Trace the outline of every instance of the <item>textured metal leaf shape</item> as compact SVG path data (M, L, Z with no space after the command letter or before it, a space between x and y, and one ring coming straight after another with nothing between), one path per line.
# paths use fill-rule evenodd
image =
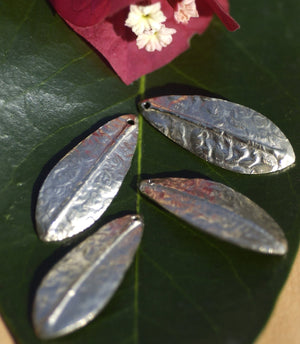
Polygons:
M62 159L57 164L50 172L40 190L37 201L36 214L37 231L41 239L45 241L58 241L74 235L84 230L93 224L105 211L117 193L130 166L137 142L138 130L138 119L133 115L124 115L112 120L101 127L81 142Z
M140 183L140 191L146 195L165 209L176 215L185 221L199 229L221 239L244 248L268 254L275 254L282 255L287 252L287 242L281 229L275 221L261 208L245 196L222 184L202 179L166 178L168 179L159 179L145 180Z
M257 174L273 172L284 169L294 163L295 155L291 144L278 127L263 115L247 107L220 99L198 96L177 96L173 95L147 99L140 103L143 115L151 124L169 138L194 154L208 161L226 169L245 174Z
M120 284L125 273L131 263L142 236L143 222L138 216L128 215L110 222L96 232L71 251L53 267L43 280L36 293L33 310L33 323L37 336L44 339L54 338L64 335L84 326L93 319L106 305Z

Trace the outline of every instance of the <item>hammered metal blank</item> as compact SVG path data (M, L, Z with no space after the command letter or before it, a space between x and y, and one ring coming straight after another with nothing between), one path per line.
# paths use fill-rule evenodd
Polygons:
M43 339L55 338L72 332L82 327L95 318L108 302L120 284L126 271L130 265L141 239L143 228L142 219L136 215L128 215L110 222L73 249L54 266L41 282L35 297L33 309L33 323L37 336Z
M143 116L158 130L175 142L196 155L223 168L245 174L259 174L279 171L293 164L295 160L295 155L291 144L278 127L263 115L247 107L220 99L198 96L178 96L173 95L147 99L140 103Z
M141 192L164 208L198 229L226 241L244 248L267 254L284 255L287 251L288 245L283 232L276 222L261 208L245 196L222 184L202 179L166 178L168 179L159 179L145 180L141 182L140 187Z
M130 166L137 142L138 130L138 119L133 115L124 115L112 120L101 127L81 142L63 158L57 164L50 172L40 190L37 201L36 214L37 231L41 239L45 241L58 241L72 236L91 226L105 211L117 193Z

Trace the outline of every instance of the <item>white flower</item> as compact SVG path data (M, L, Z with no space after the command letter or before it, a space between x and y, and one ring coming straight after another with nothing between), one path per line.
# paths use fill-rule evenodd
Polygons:
M152 30L145 31L145 32L139 35L138 36L136 42L137 42L137 46L140 50L141 49L145 48L147 52L152 52L156 50L161 51L162 48L168 46L172 41L172 35L176 33L176 30L172 28L166 28L164 24L163 23L158 31Z
M184 24L188 23L191 17L199 17L199 15L196 6L195 0L183 0L177 3L177 9L174 14L174 17L177 23L184 23Z
M131 28L133 32L137 35L143 34L143 32L153 30L158 31L165 20L166 22L166 18L161 10L161 6L160 1L156 3L151 5L145 6L130 5L130 11L127 19L125 25Z

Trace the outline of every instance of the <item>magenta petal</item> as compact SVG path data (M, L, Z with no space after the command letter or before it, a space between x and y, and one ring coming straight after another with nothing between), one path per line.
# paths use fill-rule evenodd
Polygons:
M110 0L50 0L50 2L62 18L75 25L83 27L93 25L103 20L108 15L111 13L111 7Z
M140 2L129 0L50 0L53 5L58 12L75 31L84 38L92 45L105 57L116 72L125 83L129 84L141 76L151 72L163 66L171 61L189 47L189 41L192 35L196 33L202 33L208 26L214 13L216 13L229 30L236 30L239 26L230 16L228 10L228 0L197 0L197 7L199 14L199 18L192 18L188 24L179 24L174 21L174 10L167 0L160 1L162 10L167 19L165 23L166 27L170 28L174 28L178 31L173 36L173 42L159 52L147 52L145 49L139 50L136 45L136 37L129 28L125 26L125 22L128 15L130 4ZM154 3L158 0L148 0L147 3Z
M111 16L119 11L125 7L129 6L133 2L130 0L49 0L52 5L59 14L61 16L70 23L79 26L83 27L90 26L94 25L104 20L107 16Z
M195 33L201 33L206 29L210 22L212 17L210 16L192 19L188 25L177 24L173 18L173 11L166 1L162 5L162 9L167 18L166 26L174 28L178 31L173 36L173 41L168 47L163 48L161 52L148 52L145 50L139 50L136 45L136 37L129 28L125 27L124 24L128 14L128 9L122 11L109 19L107 19L103 22L90 27L83 28L69 23L70 26L96 48L109 62L112 67L123 81L128 85L141 76L151 72L163 66L171 61L189 47L189 39Z
M229 31L234 31L240 28L239 24L229 15L229 9L228 2L223 0L204 0L208 4L223 23L225 26Z

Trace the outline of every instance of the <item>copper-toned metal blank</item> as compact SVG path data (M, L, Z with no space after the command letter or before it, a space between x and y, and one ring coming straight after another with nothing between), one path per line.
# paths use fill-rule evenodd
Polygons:
M38 337L45 339L60 337L84 326L92 320L106 305L120 284L127 270L131 263L142 236L143 228L143 220L137 215L128 215L112 221L104 226L73 249L53 267L40 284L35 297L33 311L33 323L35 331Z
M141 192L164 208L196 228L220 239L250 250L268 254L283 255L287 252L288 245L283 232L279 226L266 212L247 197L222 184L202 179L167 178L165 179L154 179L142 181L139 188Z
M124 115L112 120L101 127L81 142L64 157L58 163L50 172L40 190L38 197L36 211L36 219L37 231L41 239L45 241L59 241L72 236L91 226L105 211L117 193L130 166L136 146L138 133L138 118L133 115Z

